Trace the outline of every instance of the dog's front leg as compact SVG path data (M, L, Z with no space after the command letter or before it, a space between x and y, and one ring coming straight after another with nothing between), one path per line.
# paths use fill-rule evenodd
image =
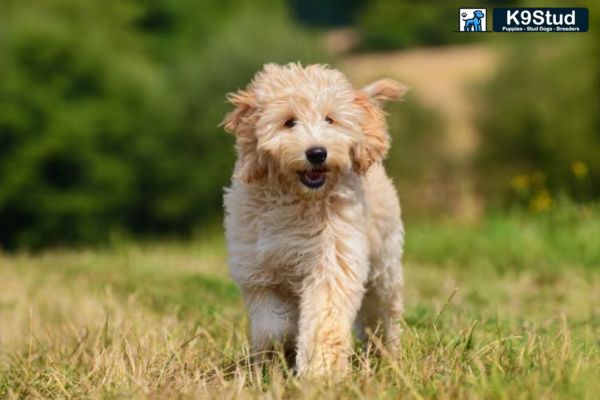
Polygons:
M352 327L364 293L364 279L362 269L366 269L367 265L357 265L357 259L351 260L338 253L333 261L321 263L305 279L301 295L300 306L299 334L297 344L297 356L296 365L299 373L312 376L335 375L342 375L347 372L349 365L348 359L352 351Z
M297 308L292 299L283 297L275 288L267 287L244 287L242 290L243 295L249 314L253 360L259 362L270 357L271 351L276 349L278 345L282 346L286 353L292 349L297 328Z

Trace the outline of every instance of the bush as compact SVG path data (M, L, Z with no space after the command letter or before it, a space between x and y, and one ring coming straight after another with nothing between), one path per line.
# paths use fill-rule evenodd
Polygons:
M484 174L481 178L481 188L491 197L500 193L502 199L522 203L537 211L544 211L552 207L553 199L559 194L566 194L579 202L600 198L600 125L598 115L600 101L598 88L600 83L600 66L597 57L592 56L599 40L587 35L565 35L514 44L495 78L484 91L479 123L482 134L482 149L478 162Z
M359 21L359 25L363 40L363 47L371 49L388 49L409 47L422 44L429 45L443 44L453 41L459 41L467 39L466 35L453 35L451 32L457 29L456 15L458 6L450 2L439 3L431 1L401 0L375 0L368 3Z
M315 61L319 54L310 35L294 27L287 17L283 4L204 1L183 0L175 2L40 0L25 2L4 2L0 25L0 245L7 248L18 246L36 247L59 244L96 243L104 241L115 231L138 235L157 234L186 234L220 214L223 185L227 185L233 162L233 138L224 134L218 125L228 108L224 100L225 93L243 86L264 62ZM269 20L269 30L265 29L264 20Z
M455 0L444 1L434 0L375 0L366 2L361 12L357 13L357 21L362 38L362 47L371 50L381 50L413 47L421 45L429 46L473 42L484 38L486 34L468 34L452 33L459 29L457 17L459 8L474 8L478 6ZM492 30L491 7L512 7L519 6L524 0L497 0L493 2L483 2L479 7L488 9L488 30Z

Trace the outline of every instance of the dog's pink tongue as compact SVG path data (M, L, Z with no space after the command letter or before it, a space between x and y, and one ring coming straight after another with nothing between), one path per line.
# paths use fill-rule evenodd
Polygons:
M316 181L321 179L323 175L323 172L313 170L306 173L307 178L312 181Z

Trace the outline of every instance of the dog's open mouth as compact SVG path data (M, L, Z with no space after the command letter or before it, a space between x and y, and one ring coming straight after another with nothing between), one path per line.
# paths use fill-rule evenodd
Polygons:
M326 178L326 169L323 168L319 169L311 169L299 172L301 182L306 186L314 189L319 188L325 184Z

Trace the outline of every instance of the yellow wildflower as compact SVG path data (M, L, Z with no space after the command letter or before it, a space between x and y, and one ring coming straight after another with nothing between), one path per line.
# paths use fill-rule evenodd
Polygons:
M515 191L520 192L522 192L529 187L529 177L526 175L522 174L514 177L513 177L511 181L511 185Z
M553 200L548 191L546 190L542 190L536 194L530 202L530 206L531 210L537 213L547 212L552 208L553 204Z
M578 178L584 178L588 173L588 167L584 162L580 161L577 161L572 164L571 168L574 175Z

